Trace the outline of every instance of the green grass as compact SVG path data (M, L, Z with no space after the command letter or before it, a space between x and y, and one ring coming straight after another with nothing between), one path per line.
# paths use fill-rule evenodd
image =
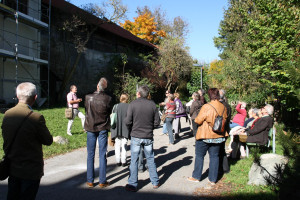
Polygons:
M248 180L248 174L253 163L253 158L251 155L248 159L236 160L231 160L230 163L230 173L226 174L224 180L225 184L231 185L232 190L230 192L224 193L224 196L228 197L230 199L243 199L248 200L246 199L252 200L253 198L256 199L267 199L265 200L272 199L276 199L276 192L272 191L270 187L266 186L259 186L249 185L247 184Z
M67 138L70 142L66 145L61 145L54 143L50 146L43 146L44 158L48 158L55 155L66 153L75 149L86 146L86 133L83 132L80 119L76 117L73 124L72 131L73 137L66 134L68 120L64 116L64 112L65 108L52 108L48 109L34 110L42 114L43 114L46 120L46 124L49 130L53 137L57 136L61 136ZM0 159L3 155L3 139L1 134L0 141ZM0 114L0 126L1 126L3 119L4 114ZM84 113L84 109L82 108L79 110Z
M224 196L229 199L241 199L245 200L249 199L250 200L254 199L261 200L259 199L265 200L269 200L277 199L277 194L268 186L262 186L248 185L249 178L248 177L250 169L253 163L253 157L250 152L249 158L238 160L229 160L230 168L230 173L224 175L224 183L230 185L232 189L230 192L224 193ZM276 154L283 155L283 151L281 145L280 146L276 140ZM270 147L270 153L273 151ZM228 139L226 143L229 143Z

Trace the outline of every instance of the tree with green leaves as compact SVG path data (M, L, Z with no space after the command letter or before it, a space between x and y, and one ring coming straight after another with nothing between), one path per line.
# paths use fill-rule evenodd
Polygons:
M290 109L299 107L299 99L296 98L299 92L299 78L294 79L293 73L299 74L299 65L297 64L299 55L299 35L300 31L299 26L300 9L298 0L284 1L286 0L230 0L228 8L224 14L224 20L220 23L219 36L214 39L216 45L221 51L220 57L224 60L224 74L229 82L227 89L239 96L248 96L255 93L262 99L259 100L266 100L268 96L272 95L280 104L285 105ZM236 90L235 85L237 87L242 86L243 90Z

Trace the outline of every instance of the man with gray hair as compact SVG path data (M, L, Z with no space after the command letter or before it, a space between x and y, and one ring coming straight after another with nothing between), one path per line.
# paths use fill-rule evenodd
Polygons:
M273 125L273 120L271 116L273 113L274 109L272 105L268 104L266 104L261 110L262 117L258 119L253 127L247 131L247 135L248 135L247 139L247 143L256 143L260 145L266 145L268 141L268 134Z
M127 111L127 115L124 121L131 133L131 154L130 173L128 183L125 187L126 191L136 192L138 184L138 161L140 152L142 147L144 147L144 151L147 162L151 181L154 189L160 188L156 165L154 160L153 141L153 129L159 126L160 122L158 111L155 104L152 100L147 99L149 94L149 90L148 86L144 85L139 87L137 93L137 99L130 103Z
M39 186L41 178L44 174L43 168L44 164L43 157L42 145L52 145L53 139L46 125L43 115L33 111L31 107L34 103L37 97L36 86L29 82L25 82L18 85L16 90L16 94L19 101L17 105L5 112L1 128L2 128L3 148L6 155L10 162L7 199L35 199Z
M85 122L84 127L87 132L87 187L94 187L94 161L96 145L98 139L99 151L99 187L102 188L109 186L109 184L106 179L106 172L107 162L106 155L107 149L108 131L111 127L110 124L111 102L111 97L104 92L107 87L107 78L101 78L97 86L97 90L92 94L86 95L85 100L85 104L86 118Z

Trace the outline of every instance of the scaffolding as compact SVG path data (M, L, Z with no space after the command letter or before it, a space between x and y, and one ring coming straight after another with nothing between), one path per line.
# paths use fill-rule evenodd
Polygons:
M49 0L49 4L43 4L41 0L0 0L0 57L2 57L2 63L0 62L0 84L0 100L5 101L7 103L16 103L16 99L13 100L11 91L14 91L14 89L19 83L27 81L33 82L37 87L39 94L38 106L40 106L47 101L49 107L50 97L49 93L50 65L50 35L51 13L51 0ZM12 73L14 70L14 76Z

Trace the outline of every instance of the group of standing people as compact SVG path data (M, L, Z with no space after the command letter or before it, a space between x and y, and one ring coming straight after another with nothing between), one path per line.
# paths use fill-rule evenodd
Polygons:
M119 103L112 108L112 98L105 91L108 83L106 78L101 78L94 93L85 96L85 117L78 109L77 104L83 100L76 97L77 87L71 85L71 91L68 95L68 106L72 107L75 115L80 117L87 135L87 187L94 187L94 164L97 139L99 144L99 187L103 188L110 185L106 178L108 133L111 130L111 136L115 141L115 148L116 162L118 166L126 167L126 152L128 139L131 139L130 149L131 153L130 172L127 184L124 189L134 192L138 189L138 164L141 150L143 149L147 162L151 182L155 190L160 187L158 174L154 158L153 143L153 130L161 125L158 109L153 101L148 98L150 93L148 86L144 85L138 88L135 100L128 104L128 95L122 94ZM20 83L17 88L17 96L20 102L5 113L1 127L4 141L3 147L5 153L10 160L10 175L8 181L8 199L18 199L24 195L34 199L39 187L40 180L43 175L43 158L42 145L52 145L53 139L46 125L44 117L40 114L32 111L31 107L37 98L36 86L31 83ZM239 116L235 116L233 121L230 125L231 109L226 100L224 90L212 88L207 91L210 101L206 103L203 91L193 94L189 112L192 122L193 131L195 138L195 158L193 174L188 180L194 182L201 181L204 159L207 151L210 157L208 178L210 184L214 185L217 181L219 171L228 172L226 165L225 142L231 127L234 128L241 125L245 119L246 105L241 102L236 107ZM263 145L267 143L267 134L273 123L270 116L273 112L273 107L268 104L258 112L254 107L249 114L247 128L242 130L241 134L248 135L247 142L253 142ZM183 111L180 111L183 106L179 98L179 94L171 94L168 90L166 94L167 98L164 104L167 115L165 122L165 128L169 136L169 144L174 144L173 129L175 130L175 135L179 133L180 127L180 119L183 115ZM223 120L224 132L218 132L213 130L214 123L217 116L221 116ZM117 114L117 126L111 129L110 118L111 110ZM71 133L73 119L68 122L67 134ZM22 129L22 134L17 133Z

